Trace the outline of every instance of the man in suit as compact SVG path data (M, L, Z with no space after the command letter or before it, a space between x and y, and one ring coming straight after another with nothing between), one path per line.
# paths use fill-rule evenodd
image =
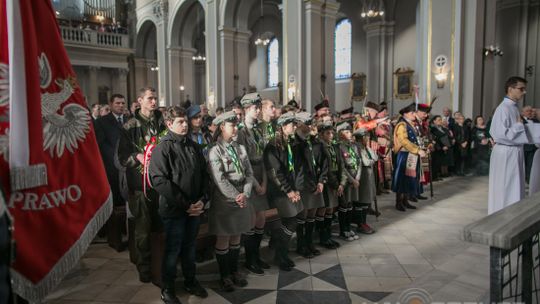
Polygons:
M525 170L525 175L527 183L529 182L534 155L537 149L536 144L524 144ZM535 116L535 110L530 106L523 106L521 114L523 118L524 123L536 123L540 122Z
M452 112L451 111L448 107L444 107L443 110L443 117L442 115L443 122L446 122L447 126L448 129L452 129L455 124L455 120L452 116Z
M96 136L113 196L113 202L115 209L108 224L109 228L108 239L109 245L118 251L122 251L125 247L121 240L121 230L113 224L113 221L119 220L120 225L125 214L125 199L122 198L120 190L120 177L118 168L119 164L117 158L117 147L124 123L129 119L125 114L126 102L124 96L117 94L113 94L109 100L110 113L97 119L95 125Z

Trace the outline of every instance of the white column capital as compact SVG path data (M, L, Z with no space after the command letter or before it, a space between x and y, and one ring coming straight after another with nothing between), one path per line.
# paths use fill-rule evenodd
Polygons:
M218 29L220 37L223 39L234 40L235 38L236 28L221 26L220 25Z
M373 37L376 36L392 36L394 33L394 28L395 22L393 21L378 21L380 22L371 23L364 26L364 31L366 32L367 38Z
M336 2L338 1L327 0L325 4L325 8L324 17L327 18L336 18L340 7L340 3Z
M315 14L319 14L319 16L322 12L322 8L324 4L324 1L322 0L304 0L305 5L306 13Z
M243 42L248 43L250 38L252 34L252 32L248 30L236 30L236 34L235 38L237 42Z

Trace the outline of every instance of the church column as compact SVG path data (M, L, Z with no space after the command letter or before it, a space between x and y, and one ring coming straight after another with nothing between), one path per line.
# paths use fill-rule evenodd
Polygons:
M302 105L306 110L311 111L314 105L318 103L321 99L321 95L322 83L321 78L323 69L322 65L323 43L321 34L323 29L321 20L322 8L324 1L320 0L305 0L305 23L306 39L305 60L306 64L305 69L305 97L303 100Z
M135 67L133 72L135 73L135 90L138 90L144 86L146 86L150 85L148 82L148 70L146 60L143 58L134 58L134 67Z
M99 99L98 94L99 94L97 82L98 73L99 67L94 66L90 66L88 67L89 73L89 92L87 92L88 96L88 104L90 105L95 103L99 103Z
M124 68L120 68L116 70L118 77L116 81L115 90L113 93L121 94L127 98L127 76L129 72L129 69Z
M189 97L192 102L195 90L195 69L193 57L196 54L197 50L193 48L182 48L180 53L181 67L181 76L179 80L175 85L176 85L175 89L180 93L180 97L179 101L183 101L187 100L189 94ZM183 91L180 90L180 86L184 87Z
M237 88L235 92L236 96L242 96L244 87L247 93L249 89L249 39L251 36L251 31L244 31L236 30L236 55L238 59L237 66L237 73L238 77Z
M325 63L323 73L325 76L324 86L322 89L324 94L329 97L331 110L333 111L342 109L336 109L335 90L335 41L334 37L335 33L336 19L340 4L335 1L326 1L324 13L324 45L323 54Z
M267 86L267 46L260 44L261 45L256 45L256 53L257 51L256 60L257 69L256 80L256 86L258 91L260 91L266 88Z
M218 26L219 6L219 2L215 0L207 0L205 6L206 6L205 31L206 69L206 90L202 100L206 100L208 106L210 111L213 112L221 99L221 83L218 81L221 74L220 55L220 48Z
M169 75L168 82L169 80L169 90L170 90L168 95L171 102L171 104L179 104L181 100L180 99L180 92L179 87L182 83L181 78L182 65L181 60L181 48L177 47L169 47L167 51L168 51L168 58L170 66L168 71Z
M219 29L220 45L220 54L221 68L222 68L220 77L221 89L221 93L219 103L219 105L224 106L232 101L236 97L235 85L239 78L236 68L237 59L234 52L235 42L235 29L221 26Z
M303 80L302 77L303 43L303 35L302 31L303 25L303 5L302 1L284 1L281 7L283 16L283 89L283 102L286 103L293 95L298 102L303 102L302 89Z
M173 104L168 95L170 91L169 87L170 85L168 80L169 72L169 62L166 48L168 44L167 38L168 0L160 0L155 2L154 3L154 14L157 21L156 25L157 47L157 61L159 68L157 72L158 76L158 102L159 106L167 106Z
M389 68L389 61L388 51L392 44L388 42L392 40L393 32L394 22L380 21L363 26L367 37L367 60L368 64L367 79L367 100L378 103L387 98L387 87L391 85L391 82L388 82L388 73L393 73Z

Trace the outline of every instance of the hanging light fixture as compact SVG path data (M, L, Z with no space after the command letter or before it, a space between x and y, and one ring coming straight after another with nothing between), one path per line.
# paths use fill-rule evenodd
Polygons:
M201 55L199 50L197 48L197 55L193 56L192 59L193 61L198 62L204 62L206 61L206 57L203 55ZM197 8L196 17L196 32L198 36L200 32L199 29L199 11Z
M362 3L362 11L360 15L363 18L373 18L381 16L381 18L384 14L384 7L383 0L363 0Z
M263 37L263 35L259 34L258 38L254 41L255 45L260 46L260 45L264 46L268 45L270 41L271 40L266 37ZM263 0L260 1L261 5L261 10L260 19L262 20L262 24L264 28L264 19L263 4Z

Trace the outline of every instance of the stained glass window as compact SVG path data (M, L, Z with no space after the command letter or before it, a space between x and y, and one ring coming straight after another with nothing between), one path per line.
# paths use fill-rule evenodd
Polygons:
M279 80L279 43L277 39L273 38L268 45L267 53L268 75L268 87L277 87Z
M351 74L351 50L352 40L351 27L351 23L349 19L344 19L336 25L335 32L335 79L342 79L349 78Z

